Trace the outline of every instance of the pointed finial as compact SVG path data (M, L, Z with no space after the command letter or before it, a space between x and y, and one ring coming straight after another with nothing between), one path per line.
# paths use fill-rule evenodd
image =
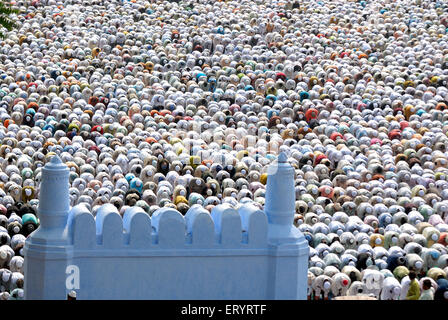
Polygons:
M287 161L287 157L285 153L283 152L281 152L278 157L278 162L281 163L286 163Z

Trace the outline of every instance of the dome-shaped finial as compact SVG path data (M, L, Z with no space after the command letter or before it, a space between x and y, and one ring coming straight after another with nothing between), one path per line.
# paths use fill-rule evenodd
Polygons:
M53 156L50 162L53 164L61 164L62 162L62 161L58 155L57 154Z
M51 158L42 169L42 179L40 185L39 203L38 210L38 214L40 217L45 216L49 216L54 217L60 215L66 219L65 215L66 215L70 207L69 196L69 173L70 171L58 155L53 155ZM40 226L46 227L45 223L43 220Z

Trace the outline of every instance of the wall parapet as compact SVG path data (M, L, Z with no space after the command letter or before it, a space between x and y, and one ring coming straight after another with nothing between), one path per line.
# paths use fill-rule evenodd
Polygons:
M68 244L80 249L112 249L116 250L139 249L148 249L225 248L266 248L268 227L267 218L264 212L252 204L248 203L240 206L238 210L225 203L215 207L210 215L201 205L193 205L184 216L176 210L171 208L161 208L155 211L152 218L140 207L131 207L126 210L122 219L115 206L108 204L101 205L95 218L84 205L78 205L70 209L67 223Z

